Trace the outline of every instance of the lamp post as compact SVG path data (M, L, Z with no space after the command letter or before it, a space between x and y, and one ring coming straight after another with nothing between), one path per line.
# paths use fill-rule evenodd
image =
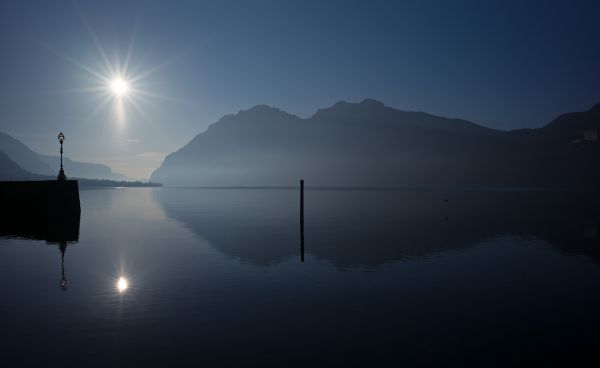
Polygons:
M63 143L65 139L64 135L61 131L58 136L58 139L60 143L60 160L61 158L60 164L60 168L57 180L61 181L66 180L66 176L64 172L63 165Z

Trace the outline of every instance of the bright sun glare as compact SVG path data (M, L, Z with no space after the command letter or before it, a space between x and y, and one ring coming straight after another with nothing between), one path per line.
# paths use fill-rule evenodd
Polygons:
M74 92L91 92L96 94L98 98L98 104L83 123L87 123L93 120L107 105L112 104L115 121L120 128L126 121L126 111L131 108L135 109L147 122L153 121L142 109L142 104L149 103L148 99L163 98L163 96L140 89L140 81L145 79L174 62L179 56L170 59L162 63L144 70L137 69L141 66L136 67L138 74L133 74L129 67L133 53L135 41L135 31L125 52L125 58L121 61L118 52L111 58L99 42L96 34L82 13L82 19L86 26L90 37L96 45L100 62L94 66L87 65L61 52L49 47L56 53L67 61L80 68L90 74L93 85L73 89ZM111 63L110 59L115 59L116 63Z
M120 78L115 78L111 83L111 89L112 91L115 95L120 97L125 95L128 91L128 86L127 82Z
M128 281L124 277L120 277L117 282L117 285L116 285L119 292L122 293L126 291L128 287Z

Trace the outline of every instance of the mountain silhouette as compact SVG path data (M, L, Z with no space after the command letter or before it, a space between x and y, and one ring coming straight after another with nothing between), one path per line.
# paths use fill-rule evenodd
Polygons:
M2 151L0 151L0 180L42 180L46 178L41 175L34 174L22 168L16 163L8 157L8 155Z
M18 140L5 133L0 132L0 151L2 151L15 163L27 172L43 175L55 176L60 164L60 157L58 156L39 154ZM124 175L114 172L106 165L74 161L64 156L63 163L65 170L70 176L82 178L95 179L122 180L128 179Z
M21 167L2 151L0 151L0 181L27 181L50 180L56 180L56 175L42 175L29 172ZM158 183L145 183L137 181L119 181L103 179L92 179L84 178L70 177L68 178L78 180L80 187L151 187L162 186Z
M40 155L18 140L0 131L0 149L13 161L22 168L28 171L46 175L54 172L49 165L40 158Z
M194 186L228 186L245 185L262 186L295 185L300 177L314 186L486 186L500 187L591 186L600 183L600 168L594 164L600 157L597 134L600 123L600 109L598 104L588 111L562 115L543 128L501 131L484 127L462 119L451 119L420 112L400 111L370 98L358 103L339 102L328 108L319 110L311 117L303 119L275 108L261 105L222 118L179 150L167 156L161 166L153 173L151 180L171 185Z

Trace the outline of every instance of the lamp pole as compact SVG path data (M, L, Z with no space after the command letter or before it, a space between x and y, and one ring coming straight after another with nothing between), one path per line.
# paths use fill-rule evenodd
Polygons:
M65 139L64 133L60 132L58 136L58 138L60 145L60 168L57 180L62 181L62 180L66 180L66 176L64 172L63 165L63 143Z

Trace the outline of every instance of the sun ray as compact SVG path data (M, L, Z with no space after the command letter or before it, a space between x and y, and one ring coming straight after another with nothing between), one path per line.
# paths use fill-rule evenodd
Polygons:
M138 104L135 100L135 98L132 98L127 101L136 109L136 111L142 115L146 122L150 124L150 125L154 125L154 124L150 118L143 110Z
M142 90L136 88L132 88L131 91L136 94L139 95L144 96L161 99L167 101L175 102L179 102L180 101L176 99L168 96L158 94Z
M106 105L112 100L112 96L105 96L104 98L98 106L94 109L90 115L89 117L84 120L83 125L87 125Z
M186 51L174 57L169 59L162 63L157 65L142 73L136 76L131 78L131 82L133 83L147 77L164 68L168 66L174 62L178 60L189 53L191 51Z
M81 8L77 3L76 7L85 26L97 49L107 68L112 75L116 72L112 68L111 64L95 33L90 24L85 14Z
M76 3L76 8L93 46L89 51L96 56L93 65L88 65L38 40L33 40L53 53L87 73L79 76L79 80L88 85L74 88L51 91L53 93L65 94L88 93L96 93L98 98L98 103L83 121L79 128L86 126L100 114L110 104L120 130L128 119L129 110L136 115L138 114L149 126L154 126L152 115L147 113L148 108L153 109L152 99L158 99L180 103L177 99L149 91L148 88L152 89L152 79L148 77L177 61L194 49L194 47L150 68L146 68L143 62L133 63L135 46L139 30L139 19L136 18L126 49L122 53L118 49L108 54L99 39L83 9Z
M102 86L97 86L95 87L85 87L66 89L56 90L52 91L53 93L62 94L67 94L87 92L102 92L106 90L106 88Z
M133 50L136 40L137 37L137 33L139 29L139 19L137 16L136 19L134 23L134 27L126 53L123 68L124 73L127 73Z
M114 63L115 69L115 74L118 75L122 75L123 73L120 66L120 54L118 48L116 51L115 49L115 54L114 59L115 59Z
M45 43L35 39L32 39L37 43L51 52L71 63L76 66L102 80L106 80L106 77L92 68L65 54Z
M114 101L113 107L113 111L115 114L117 125L120 128L124 126L125 120L126 119L125 112L125 105L123 100L122 99L118 99Z

